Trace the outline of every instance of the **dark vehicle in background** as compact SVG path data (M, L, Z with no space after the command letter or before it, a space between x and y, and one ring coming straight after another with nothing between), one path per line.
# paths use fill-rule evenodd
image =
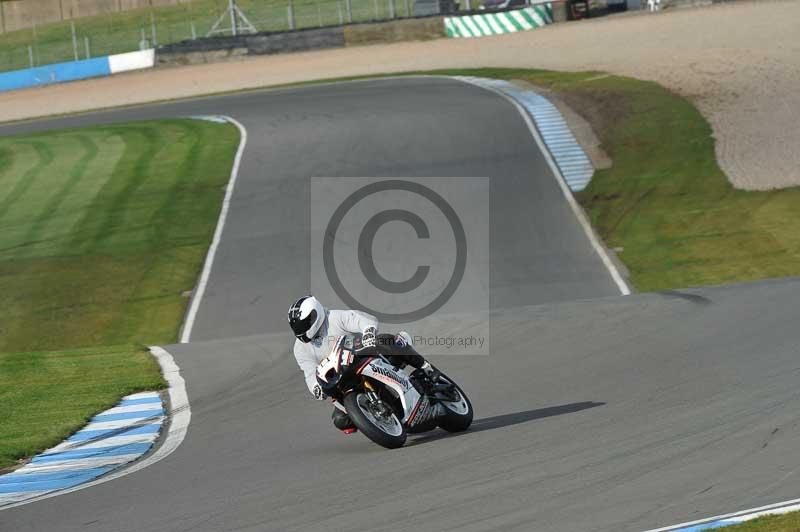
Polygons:
M567 0L568 13L570 19L578 19L595 16L602 16L610 13L626 11L631 0ZM542 2L527 0L485 0L483 4L478 8L482 10L495 11L519 9Z
M459 4L454 0L415 0L413 10L413 16L425 16L441 14L449 14L456 13L459 8Z
M528 0L485 0L483 4L478 8L484 10L501 10L521 8L531 4Z

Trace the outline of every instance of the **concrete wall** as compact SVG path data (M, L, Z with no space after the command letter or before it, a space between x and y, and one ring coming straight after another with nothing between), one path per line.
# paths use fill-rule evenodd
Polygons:
M17 29L30 28L35 24L39 25L62 20L61 4L61 0L19 0L15 1L6 1L0 2L0 8L2 11L2 24L0 28L4 31L12 31Z
M137 9L146 8L151 6L150 0L116 0L120 7L119 11L125 11ZM178 3L178 2L173 1L166 3L162 0L162 1L154 5L168 5Z
M48 23L114 12L187 3L192 0L0 0L0 32L14 31Z
M77 80L101 76L106 76L117 73L153 67L155 63L155 51L150 49L140 51L69 62L53 64L21 70L0 73L0 92L27 88L36 86Z
M109 13L117 11L118 5L116 0L60 0L62 4L65 19L77 18Z

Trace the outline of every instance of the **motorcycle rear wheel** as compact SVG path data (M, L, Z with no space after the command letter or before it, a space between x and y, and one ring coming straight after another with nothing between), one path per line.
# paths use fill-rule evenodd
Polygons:
M391 414L391 418L383 419L370 408L368 394L361 392L352 392L344 397L343 403L351 420L359 430L372 441L386 448L393 449L401 447L405 444L407 437L406 431L402 424L395 414Z

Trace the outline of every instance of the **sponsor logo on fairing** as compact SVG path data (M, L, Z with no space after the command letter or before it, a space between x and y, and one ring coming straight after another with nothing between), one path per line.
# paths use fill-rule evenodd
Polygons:
M402 386L404 390L408 390L410 386L408 379L403 378L394 372L385 368L378 366L374 364L370 364L370 369L375 372L388 378Z
M408 421L409 426L415 426L430 420L437 414L438 410L430 402L427 397L422 397L410 417Z

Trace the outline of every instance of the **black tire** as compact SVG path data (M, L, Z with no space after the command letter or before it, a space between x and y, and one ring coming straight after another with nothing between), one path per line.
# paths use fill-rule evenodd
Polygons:
M467 406L466 412L462 414L453 411L443 404L445 410L445 414L439 421L439 426L443 429L449 432L459 432L467 430L472 423L474 411L470 401L466 395L456 383L445 375L440 376L446 381L452 383L456 388Z
M352 392L344 397L343 403L351 420L357 428L360 431L373 442L386 448L393 449L401 447L406 443L407 435L405 428L401 426L401 433L397 435L388 434L369 420L362 411L357 401L358 395L362 392Z

